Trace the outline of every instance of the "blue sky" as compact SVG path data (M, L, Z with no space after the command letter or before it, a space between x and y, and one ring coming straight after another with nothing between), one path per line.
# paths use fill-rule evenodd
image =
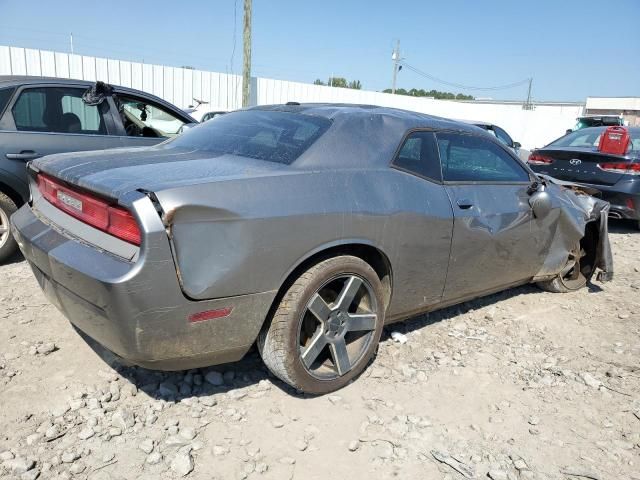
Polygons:
M413 66L442 79L459 84L479 86L505 85L533 76L533 97L538 100L583 100L587 96L640 96L640 0L595 1L559 0L514 1L504 0L431 2L424 0L367 1L353 0L311 2L303 0L253 0L253 75L308 82L333 75L360 80L366 89L380 90L390 87L392 72L391 53L395 39L400 39L402 56ZM88 0L0 0L0 44L63 51L69 51L69 32L73 32L75 53L173 65L190 65L201 69L240 72L242 61L242 0L125 1L115 0L96 2L93 11ZM492 92L468 91L447 87L404 69L398 76L398 87L446 90L502 99L524 99L526 86ZM237 4L235 53L231 62L234 43L234 4Z

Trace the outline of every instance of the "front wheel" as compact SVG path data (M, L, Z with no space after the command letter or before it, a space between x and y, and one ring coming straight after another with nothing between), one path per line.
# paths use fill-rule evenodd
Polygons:
M537 282L537 285L544 290L555 293L566 293L576 291L584 287L586 284L591 272L591 266L582 262L583 258L586 257L586 252L578 242L569 253L567 261L564 268L555 278L545 281Z
M321 261L299 277L285 293L269 324L264 327L258 338L258 347L264 362L273 374L296 389L313 394L325 394L343 387L362 372L374 356L383 329L385 308L382 284L372 267L359 258L351 256L340 256Z

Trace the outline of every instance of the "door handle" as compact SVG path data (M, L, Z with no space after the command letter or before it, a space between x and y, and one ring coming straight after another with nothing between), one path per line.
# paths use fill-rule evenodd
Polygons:
M34 159L39 157L40 155L34 151L30 150L24 150L18 153L8 153L6 154L6 158L13 160L21 160L26 161Z
M473 203L468 199L464 198L462 199L458 199L456 203L460 209L468 209L472 207L473 205Z

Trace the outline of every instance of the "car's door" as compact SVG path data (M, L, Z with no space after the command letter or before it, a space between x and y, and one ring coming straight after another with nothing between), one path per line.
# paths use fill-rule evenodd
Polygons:
M119 112L115 119L117 128L121 139L122 146L151 146L178 135L185 124L190 123L188 117L146 97L145 96L126 93L118 93L112 99L115 109Z
M65 152L106 149L120 146L119 138L108 136L114 129L114 122L107 103L91 107L83 102L82 95L86 88L51 84L45 85L24 86L16 92L0 119L0 152L3 168L19 178L26 184L25 162L46 155Z
M403 212L404 221L401 232L397 232L397 257L393 259L395 284L393 301L389 313L390 317L399 312L418 311L441 301L447 274L453 224L452 211L449 199L442 182L440 165L435 137L432 131L419 130L408 133L392 163L393 168L402 172L403 179L401 183L401 204L397 205L398 210Z
M541 266L545 254L546 242L539 242L539 232L529 202L529 189L531 181L528 171L504 148L489 138L456 132L437 132L437 138L444 183L452 204L454 215L454 223L449 266L444 296L445 301L481 293L531 278Z

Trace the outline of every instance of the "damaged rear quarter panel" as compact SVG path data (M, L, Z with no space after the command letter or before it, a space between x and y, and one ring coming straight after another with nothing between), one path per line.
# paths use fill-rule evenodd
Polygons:
M385 167L378 169L356 169L309 171L291 169L292 174L228 180L163 191L156 193L168 224L176 264L184 294L193 299L206 299L277 290L294 268L311 255L330 246L345 244L364 244L373 246L387 256L393 268L394 302L400 310L407 305L436 303L441 298L448 261L452 223L451 205L442 187ZM429 245L430 255L424 255L424 245Z

